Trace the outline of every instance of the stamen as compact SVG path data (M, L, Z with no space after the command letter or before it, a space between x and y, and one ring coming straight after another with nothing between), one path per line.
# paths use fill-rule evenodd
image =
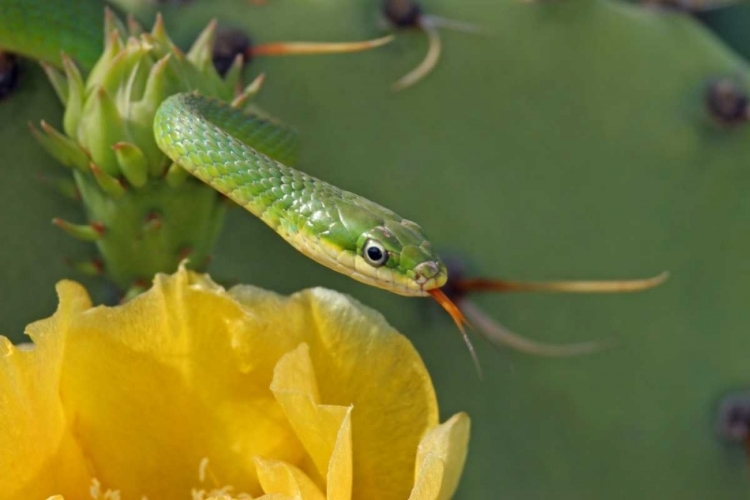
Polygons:
M441 289L437 288L427 291L451 317L458 328L469 351L480 379L482 378L482 369L477 355L469 337L464 327L465 324L471 328L471 325L457 305L446 296Z
M201 461L199 465L199 481L200 483L204 483L206 478L206 470L208 466L209 462L209 461L208 457L204 457Z
M90 495L92 499L97 500L99 499L101 490L101 483L96 478L92 478L92 483L89 490Z
M121 495L120 490L115 490L109 489L105 490L102 495L101 484L99 480L93 477L91 485L89 489L89 494L93 500L121 500Z

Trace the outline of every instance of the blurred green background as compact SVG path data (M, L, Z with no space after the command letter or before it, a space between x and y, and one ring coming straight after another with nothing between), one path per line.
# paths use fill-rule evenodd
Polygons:
M407 299L361 285L301 256L252 215L232 209L209 271L218 281L251 283L284 293L319 285L343 291L380 311L415 343L433 376L444 417L464 409L473 419L470 453L457 499L669 499L750 498L747 460L741 448L718 440L714 423L717 402L725 393L750 387L749 307L750 125L720 126L705 112L704 91L711 79L730 76L745 86L749 76L747 63L729 45L750 55L750 13L707 21L727 42L684 13L609 1L571 0L532 3L482 0L424 0L425 12L479 24L483 37L443 31L444 52L436 71L414 88L393 95L388 86L422 59L427 41L420 32L400 32L395 43L373 52L345 56L257 59L247 74L268 73L260 105L300 130L303 143L301 168L336 185L368 197L421 224L439 248L466 258L474 275L520 279L638 278L670 270L669 282L650 292L621 296L489 295L473 298L489 315L530 338L559 343L603 338L615 340L616 348L583 358L541 359L476 343L486 373L480 381L450 319L428 300ZM0 315L2 333L20 342L25 323L49 315L55 308L54 282L76 275L62 259L90 257L91 247L74 241L48 223L54 215L82 222L81 207L58 196L39 179L65 173L31 139L26 121L60 122L61 109L41 71L27 60L18 92L0 103L0 226L3 230ZM243 28L257 41L362 39L380 35L378 0L270 0L260 7L243 0L199 1L162 7L170 34L185 47L213 16L225 26ZM155 7L130 1L142 20L150 24ZM98 280L83 280L101 301L109 295Z

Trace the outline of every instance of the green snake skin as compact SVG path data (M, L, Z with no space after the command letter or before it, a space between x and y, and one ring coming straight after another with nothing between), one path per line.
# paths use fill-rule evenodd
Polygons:
M289 138L284 128L269 121L231 108L228 104L193 93L175 95L164 101L157 112L154 127L157 144L172 160L261 219L298 250L320 263L360 281L403 295L416 296L427 295L427 290L441 287L447 279L446 267L434 253L421 228L416 224L373 202L282 164L259 152L260 147L268 154L286 149L284 145Z

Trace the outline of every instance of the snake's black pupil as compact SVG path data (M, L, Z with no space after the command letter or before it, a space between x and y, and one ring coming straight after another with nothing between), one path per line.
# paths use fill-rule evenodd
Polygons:
M383 253L381 249L377 247L373 246L372 246L368 248L367 249L367 256L374 262L379 262L381 261L383 257Z

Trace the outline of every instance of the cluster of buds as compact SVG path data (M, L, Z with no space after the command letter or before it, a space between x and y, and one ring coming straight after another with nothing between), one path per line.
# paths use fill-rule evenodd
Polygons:
M88 224L75 224L59 219L52 221L76 238L95 243L102 257L76 264L77 269L94 274L103 274L123 291L137 292L157 272L173 272L186 257L194 268L200 269L207 263L211 249L222 225L226 204L218 193L188 176L184 169L171 163L156 145L153 133L154 114L164 99L178 92L195 91L230 102L236 107L245 108L261 86L260 78L244 88L241 83L244 58L238 55L224 77L218 74L212 62L216 23L210 23L186 54L175 46L166 33L162 19L158 17L152 30L146 33L132 18L124 26L111 12L107 12L105 23L105 46L102 54L85 79L74 61L63 54L61 69L45 64L44 69L65 108L62 133L43 121L40 128L32 127L32 133L49 153L72 170L77 195L87 208Z

